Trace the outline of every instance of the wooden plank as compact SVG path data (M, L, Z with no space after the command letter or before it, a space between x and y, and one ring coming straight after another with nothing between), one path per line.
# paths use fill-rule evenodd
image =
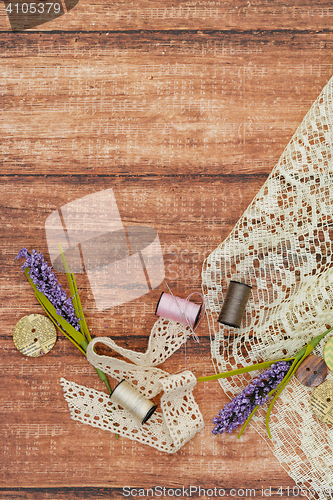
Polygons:
M285 2L187 2L174 6L169 2L93 4L81 1L73 11L41 27L42 32L11 33L4 9L0 9L1 85L0 157L4 160L1 169L0 199L2 216L0 299L2 320L0 365L3 374L0 415L4 438L0 454L0 498L56 499L87 498L124 498L124 488L183 487L254 489L256 496L275 498L286 496L300 497L291 480L250 427L239 442L234 435L212 437L210 421L227 400L217 383L197 385L195 393L207 427L173 457L147 447L71 421L59 384L60 376L103 390L102 384L81 354L60 334L55 348L46 356L37 360L24 358L14 348L11 331L21 315L41 311L14 258L21 245L47 252L44 225L46 217L54 210L75 199L103 189L113 188L124 224L149 224L157 230L161 240L167 278L177 296L200 289L202 261L226 236L267 177L309 107L332 74L331 5L326 2L305 3ZM139 299L104 312L97 312L86 275L77 278L92 335L113 336L122 346L144 351L154 319L154 309L163 285ZM212 373L206 321L199 326L200 344L188 341L186 365L197 376ZM185 361L183 348L164 364L170 372L183 369Z
M318 30L331 30L333 11L331 2L323 0L295 2L291 0L268 2L264 0L249 1L241 0L226 1L214 0L185 0L177 2L156 0L116 1L111 4L98 0L91 2L87 0L81 0L74 8L64 15L33 29L43 30L80 31L90 31L158 30L265 30L270 29L289 30L310 30L314 32ZM11 27L3 4L0 10L0 30L9 31ZM74 3L67 0L59 3L63 5L64 11L69 3ZM30 18L33 22L36 14L31 14ZM18 11L22 17L22 8ZM19 1L20 8L24 3ZM13 10L16 4L13 1Z
M217 383L203 383L196 388L195 396L204 416L206 428L173 457L123 438L116 440L114 435L75 423L70 418L59 383L60 376L100 390L104 389L93 369L79 352L60 333L54 349L43 358L27 359L16 350L12 341L12 327L22 315L40 311L29 286L13 258L20 246L35 247L47 254L43 223L49 213L70 200L107 187L113 187L124 223L149 223L158 230L163 247L167 278L178 296L200 288L200 271L203 258L222 240L265 180L265 176L186 177L144 178L129 177L37 176L3 177L1 187L2 212L5 216L1 238L3 256L1 288L2 329L0 339L1 365L4 381L0 388L0 415L5 443L0 452L0 480L2 487L0 498L72 498L78 487L77 498L119 498L124 492L123 487L148 488L160 485L167 488L198 486L202 488L254 488L258 495L261 488L272 488L276 491L282 485L292 488L293 484L277 463L266 446L262 446L254 432L250 428L239 443L234 436L212 437L210 420L227 401ZM94 335L110 335L125 347L145 351L150 329L155 321L152 302L156 301L162 287L135 301L102 313L96 311L83 277L77 281L83 285L83 301L89 325ZM212 373L207 325L204 320L199 327L200 343L189 341L187 347L187 368L192 369L197 376ZM165 363L164 368L172 372L184 369L185 360L182 348ZM142 474L142 463L148 472Z
M75 174L152 175L260 173L269 173L310 106L332 74L332 57L333 39L331 34L312 35L292 33L250 33L245 36L236 33L178 33L102 34L98 37L93 33L77 34L24 34L3 34L1 38L3 75L1 91L0 153L4 160L1 172L9 174Z
M9 322L13 313L17 319L31 311L31 304L36 303L29 285L14 258L22 246L31 250L35 248L48 256L45 232L45 221L49 214L69 202L100 190L112 188L124 225L148 225L157 229L163 252L166 278L173 288L175 295L185 296L201 287L201 269L203 261L228 233L266 179L266 176L243 176L222 177L218 176L171 177L159 178L91 176L20 176L3 178L0 188L0 197L4 223L1 237L4 250L3 272L15 286L7 287L7 280L3 280L1 288L2 298L1 302L2 312L7 311ZM147 315L153 317L159 295L164 288L160 286L153 293L153 305L151 296L144 296L138 300L116 308L106 323L116 335L143 335L147 328L141 317ZM82 290L83 306L89 317L93 315L94 332L105 332L105 314L98 312L90 296L89 284L83 275L77 275L78 284ZM27 292L31 302L27 305ZM15 310L11 307L15 300ZM66 278L61 282L66 285Z
M299 488L283 481L281 481L279 488L274 488L262 482L259 488L248 488L243 490L242 488L223 488L224 482L221 486L217 480L214 486L204 488L201 484L201 490L193 484L192 489L186 488L178 485L173 488L154 486L154 488L130 488L126 487L120 488L84 488L78 487L72 488L68 487L64 488L57 487L45 488L14 488L5 492L6 496L2 497L0 492L0 498L5 498L5 500L18 500L22 499L35 500L44 500L48 497L53 500L62 500L65 498L68 500L97 500L110 499L115 500L134 497L140 495L152 498L153 496L160 497L164 493L166 497L170 497L174 495L191 495L195 499L200 491L202 498L211 492L218 498L219 493L222 499L224 495L234 496L234 498L243 498L235 496L238 492L242 495L246 495L254 497L268 497L277 500L281 498L281 494L295 498L301 498L298 494ZM180 498L187 498L185 496Z
M7 390L2 396L1 416L4 441L0 471L1 483L8 488L51 488L61 485L67 487L121 487L127 486L145 488L160 485L172 488L182 486L199 485L203 488L220 487L259 488L272 485L276 489L281 483L292 485L280 471L268 448L259 444L256 433L250 428L239 443L232 435L212 437L210 420L227 400L217 383L205 383L197 386L195 396L207 424L204 430L174 456L167 455L124 438L116 439L114 435L71 421L59 382L61 376L103 390L92 368L76 352L63 352L58 345L43 359L34 360L21 358L17 363L17 353L14 348L7 349L5 376L10 372L12 383L7 384ZM200 351L192 360L200 365ZM184 352L178 352L175 357L181 358ZM142 464L145 464L146 473L142 474ZM231 466L233 471L231 477L228 472ZM181 461L182 471L178 470ZM178 365L173 361L173 367Z

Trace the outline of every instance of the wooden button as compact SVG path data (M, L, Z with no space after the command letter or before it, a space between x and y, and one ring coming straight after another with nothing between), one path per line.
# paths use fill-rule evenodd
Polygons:
M332 337L326 342L323 353L324 359L329 369L333 371L333 337Z
M14 328L13 339L16 348L23 354L30 357L39 357L49 352L55 344L57 336L56 333L56 328L48 317L38 314L31 314L20 319Z
M315 389L314 390L311 399L311 406L314 413L318 419L325 423L332 425L333 423L333 382L330 380L328 380Z
M296 372L296 377L303 385L313 387L320 385L326 378L327 374L327 368L326 364L322 358L315 355L310 355L303 361Z

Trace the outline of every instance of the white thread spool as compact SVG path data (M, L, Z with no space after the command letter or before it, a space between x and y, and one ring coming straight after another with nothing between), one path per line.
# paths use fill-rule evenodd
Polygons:
M124 379L123 379L114 389L110 396L110 400L115 403L118 404L130 413L136 419L143 424L152 416L157 407L154 403L144 396L132 386Z

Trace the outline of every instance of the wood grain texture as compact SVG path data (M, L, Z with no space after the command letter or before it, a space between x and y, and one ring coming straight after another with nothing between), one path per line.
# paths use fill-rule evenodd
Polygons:
M0 152L4 158L3 173L34 173L101 174L168 175L197 173L199 168L200 174L269 173L309 107L332 73L332 36L326 34L311 36L280 33L239 35L218 33L206 34L126 34L97 36L93 34L29 35L25 33L3 35L1 60L3 72L0 100L2 109L0 127L1 137Z
M257 489L293 485L265 445L259 443L256 434L250 429L239 443L233 435L213 439L210 421L227 400L216 383L198 385L195 394L206 421L206 428L173 458L125 439L116 440L112 435L71 421L59 384L60 376L103 391L103 387L89 364L60 333L54 350L36 362L17 353L12 340L12 330L17 320L25 314L41 311L19 267L13 260L18 249L23 245L37 248L47 254L44 227L45 219L49 213L70 200L104 188L113 187L124 223L149 223L157 229L160 236L165 260L166 277L178 296L200 289L200 272L203 259L227 234L264 181L266 176L192 177L184 176L161 178L142 177L70 176L28 176L4 177L2 183L3 247L1 294L2 329L0 341L2 373L5 381L0 387L1 401L0 415L5 443L1 451L0 482L6 488L0 491L0 498L12 498L19 493L25 498L71 498L71 487L86 487L77 494L87 498L100 498L96 487L111 488L104 493L112 498L120 498L124 486L148 488L159 485L169 487L199 485L206 487L232 488L236 486ZM110 335L125 347L144 351L147 345L148 334L155 320L154 308L162 287L139 299L102 313L96 311L85 277L77 276L89 326L93 335ZM198 376L212 373L206 324L199 325L200 344L188 342L186 366ZM166 362L164 368L172 372L183 369L185 364L183 349Z
M264 30L270 29L291 30L330 30L332 26L333 9L331 2L324 0L308 1L300 0L271 1L263 0L190 0L167 1L155 0L117 1L110 3L99 1L80 0L76 7L66 14L38 28L39 30L86 31L163 30L174 29L197 30ZM0 11L0 30L8 32L11 28L3 5ZM65 7L64 2L59 2Z
M23 245L47 253L44 224L48 215L68 202L97 191L112 188L124 225L150 225L158 231L163 251L166 277L176 295L184 297L201 286L201 263L227 235L260 188L307 111L332 74L333 35L331 31L332 7L329 2L208 2L138 2L92 3L83 0L69 13L31 32L12 33L3 6L0 10L0 171L1 263L0 292L1 328L0 337L0 365L2 374L0 416L3 438L0 450L0 499L66 500L77 499L124 498L123 486L148 489L160 485L167 488L185 487L253 489L252 496L278 499L289 490L294 498L301 498L287 474L250 426L239 441L232 435L213 437L211 419L228 400L217 383L200 383L194 391L207 427L174 456L168 456L150 448L72 421L59 384L59 377L104 390L93 369L61 333L52 352L37 360L25 358L15 349L12 339L13 326L23 315L42 312L14 257ZM97 309L85 274L76 276L89 328L94 336L112 336L122 346L144 352L155 317L154 310L163 285L136 300L100 313ZM199 325L200 344L188 341L186 365L197 376L212 374L207 322ZM184 349L179 350L162 367L171 372L182 370L185 364ZM246 493L237 492L232 498L243 498Z
M140 178L123 176L117 178L105 176L25 176L7 177L0 187L3 221L3 240L6 244L6 252L3 256L2 266L6 276L1 287L3 297L2 310L12 314L12 301L16 300L14 324L30 307L26 308L26 293L36 303L29 285L14 258L21 247L37 248L47 256L47 246L44 225L48 215L68 202L92 192L112 188L124 225L147 224L158 230L164 258L166 278L171 284L175 293L181 297L185 290L199 289L201 285L201 268L203 261L229 232L265 180L265 176L232 176L225 179L218 176L196 176L189 178L185 176L161 178L157 176ZM134 334L147 335L146 314L153 318L157 301L163 286L160 286L149 295L116 308L107 316L115 335ZM82 296L84 310L94 315L93 324L94 333L100 321L104 332L105 314L98 312L89 296L89 285L84 275L77 275L78 285L83 289ZM14 287L7 287L8 276L15 281ZM17 297L17 289L25 293Z

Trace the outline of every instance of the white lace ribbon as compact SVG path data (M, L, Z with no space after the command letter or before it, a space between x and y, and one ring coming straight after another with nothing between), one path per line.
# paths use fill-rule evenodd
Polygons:
M183 344L185 336L191 334L190 329L184 337L184 326L177 323L160 318L155 324L150 335L148 347L146 353L139 353L118 346L112 339L102 337L93 339L87 350L87 358L94 366L119 381L125 378L130 383L145 396L151 399L161 393L160 405L158 409L144 425L139 424L126 410L111 402L107 394L63 379L60 380L64 390L64 395L69 407L72 419L118 434L151 446L167 453L175 453L199 431L204 427L203 418L193 395L193 389L196 384L196 378L189 370L178 374L172 375L154 366L163 362ZM111 357L98 355L93 350L97 342L111 348L131 362L129 362Z

